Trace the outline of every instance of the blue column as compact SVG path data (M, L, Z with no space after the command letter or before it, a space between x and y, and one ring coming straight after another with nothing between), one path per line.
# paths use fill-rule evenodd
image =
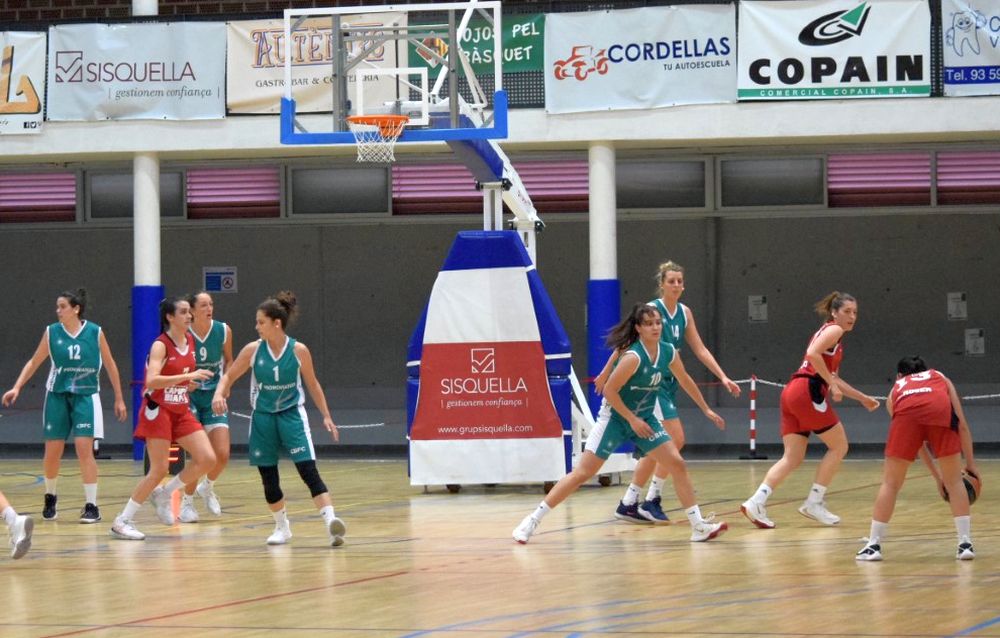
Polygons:
M598 280L591 279L588 283L587 303L588 377L592 378L599 374L612 351L605 346L606 334L620 321L620 283L618 279ZM588 396L592 412L596 417L602 398L594 392L594 386L590 382Z
M139 412L142 398L141 394L144 381L146 359L153 342L161 332L158 313L159 301L164 298L164 286L140 286L136 285L132 290L132 388L133 410L132 427L134 431L137 426ZM133 460L138 461L143 459L144 451L144 442L133 439Z

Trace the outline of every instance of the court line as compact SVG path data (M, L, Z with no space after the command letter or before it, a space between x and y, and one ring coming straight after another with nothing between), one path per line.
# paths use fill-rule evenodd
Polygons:
M1000 623L1000 615L991 619L949 635L949 638L969 635L978 631L997 624Z
M127 627L141 623L146 623L199 613L282 598L320 591L411 574L410 570L406 570L333 584L274 594L271 594L192 609L179 611L125 622L94 626L89 628L67 632L47 635L43 638L58 638L66 636L72 636L115 628Z

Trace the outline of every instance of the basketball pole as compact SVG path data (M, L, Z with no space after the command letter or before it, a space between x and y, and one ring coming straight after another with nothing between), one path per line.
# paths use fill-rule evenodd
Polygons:
M750 380L750 416L749 439L749 453L738 457L742 460L767 460L767 456L758 454L756 447L756 417L757 379L755 375L751 375Z

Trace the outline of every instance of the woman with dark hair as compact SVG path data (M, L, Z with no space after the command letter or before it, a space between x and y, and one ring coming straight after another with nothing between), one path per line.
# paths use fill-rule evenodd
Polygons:
M865 545L856 555L858 561L882 561L882 541L886 536L890 519L909 467L919 454L928 465L949 503L958 539L956 558L960 560L973 560L975 555L971 539L971 525L969 496L963 480L963 454L966 466L965 472L978 480L979 476L974 459L971 433L957 393L951 381L941 372L928 368L921 357L905 357L897 363L897 379L886 402L891 421L885 451L883 478L874 506L869 537ZM924 448L929 445L940 467L936 469Z
M712 523L703 519L685 463L673 441L653 412L664 376L674 377L710 420L722 430L725 425L723 419L709 408L696 384L687 373L674 346L661 341L662 322L656 309L646 304L636 304L625 319L612 329L607 341L609 347L622 352L604 387L604 396L611 409L602 413L594 429L588 437L585 450L577 466L554 486L532 514L527 515L513 532L514 541L526 544L546 514L572 494L584 483L596 474L613 451L627 439L642 452L667 468L674 479L674 488L690 522L692 530L691 542L708 541L728 529L726 522Z
M221 376L213 398L213 410L218 414L226 412L232 384L249 370L251 374L251 402L253 408L248 446L251 465L257 467L263 483L264 495L275 521L275 529L267 539L267 545L286 544L292 537L278 470L279 455L283 452L291 458L301 478L309 489L315 505L323 518L329 543L335 547L343 544L346 528L344 522L336 516L329 492L316 467L316 457L306 411L304 385L323 418L323 424L335 441L339 441L339 433L333 421L321 386L315 374L311 353L306 345L288 336L286 330L297 313L297 300L293 292L283 291L261 303L256 311L256 329L260 339L244 346L228 371Z
M211 404L215 389L222 374L233 362L231 329L226 323L214 320L214 306L212 296L207 292L201 291L186 297L192 312L192 321L189 331L194 339L196 366L212 372L212 377L199 383L189 394L191 409L208 434L216 459L215 465L199 484L186 486L178 518L181 523L193 523L199 520L193 497L196 491L204 499L207 509L215 516L221 516L221 505L214 491L215 482L227 466L230 456L230 433L227 413L217 415L213 413Z
M805 456L810 435L815 433L828 448L817 469L813 484L805 501L798 510L802 515L826 525L836 525L841 519L825 507L825 494L848 450L848 442L843 425L827 397L838 403L845 396L856 400L871 412L880 407L877 400L852 387L837 374L843 357L842 336L854 329L858 316L858 303L850 294L833 291L815 304L814 309L824 322L810 340L803 362L781 393L781 431L784 448L783 457L770 468L756 492L741 505L741 511L757 528L770 529L776 526L767 516L766 501L773 492L801 463Z
M134 437L145 441L149 462L149 471L133 490L130 499L112 525L111 535L122 540L143 540L146 536L133 525L134 516L148 497L152 498L158 518L166 525L174 525L171 494L184 485L192 485L215 465L215 455L207 435L190 410L188 392L190 385L209 379L213 373L196 367L193 338L188 331L191 321L189 301L178 298L168 298L161 301L159 307L162 333L153 343L147 358L145 382L139 420ZM169 449L172 442L176 442L191 456L191 460L179 474L172 477L165 486L158 486L169 470Z
M80 523L95 523L101 520L97 499L98 467L94 456L93 441L103 438L103 413L99 391L99 372L104 366L114 393L114 414L119 421L125 421L127 414L117 367L104 333L100 326L84 319L87 298L85 289L60 293L57 297L56 310L58 321L48 326L30 360L26 363L14 384L2 397L2 404L9 407L16 401L23 387L48 357L52 363L47 381L43 416L45 447L43 464L45 491L42 517L45 521L57 519L57 480L66 440L73 435L75 451L80 465L85 501L80 517Z

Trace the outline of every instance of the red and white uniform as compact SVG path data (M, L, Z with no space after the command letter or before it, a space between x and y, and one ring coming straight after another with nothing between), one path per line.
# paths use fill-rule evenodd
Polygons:
M183 384L144 392L139 421L134 437L143 440L150 438L163 439L174 441L203 428L190 410L187 384ZM155 340L165 345L166 357L160 373L163 377L180 375L196 370L193 336L186 332L186 346L182 349L178 348L170 337L164 333Z
M806 357L781 394L781 436L793 433L805 434L817 430L824 430L836 424L841 420L827 400L828 386ZM843 346L840 339L832 347L821 355L829 371L834 374L838 372L843 356ZM827 329L835 323L827 322L810 338L809 346Z
M928 441L935 456L939 458L961 452L961 441L957 431L957 418L954 414L946 378L938 371L932 369L902 377L896 381L890 395L893 408L893 414L885 451L886 456L914 460L923 442Z

